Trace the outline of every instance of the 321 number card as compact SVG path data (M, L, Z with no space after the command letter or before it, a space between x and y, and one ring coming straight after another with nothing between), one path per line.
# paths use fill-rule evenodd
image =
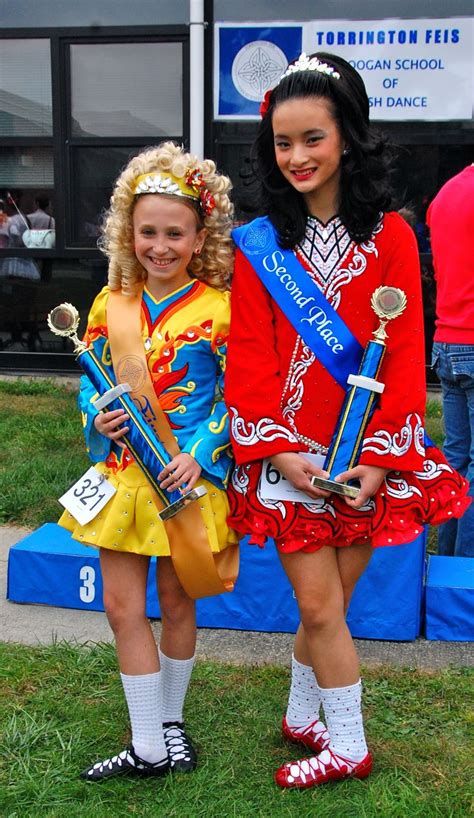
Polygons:
M90 467L78 481L58 500L80 524L84 525L93 520L115 493L116 489L108 482L104 475L97 471L94 467Z

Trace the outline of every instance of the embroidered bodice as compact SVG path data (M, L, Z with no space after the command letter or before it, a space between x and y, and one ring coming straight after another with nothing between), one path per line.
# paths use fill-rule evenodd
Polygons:
M228 415L223 399L223 383L230 314L228 293L221 293L199 281L192 281L159 301L155 300L147 290L143 291L141 316L143 344L152 382L161 406L167 417L181 449L195 457L203 470L203 476L221 487L225 484L232 461L229 442ZM96 432L93 422L97 411L92 402L95 396L94 389L86 377L82 378L79 402L82 413L87 447L92 460L97 462L112 457L118 468L124 468L131 456ZM86 341L91 344L114 379L107 334L106 307L109 288L105 288L96 298L89 315Z
M231 418L231 436L237 464L230 487L231 525L243 534L251 534L251 542L263 544L267 537L273 537L285 553L300 549L371 541L374 546L408 542L419 534L424 521L440 522L462 513L467 484L443 459L441 453L430 447L425 454L423 419L425 401L423 319L417 246L413 232L397 213L385 214L370 240L359 245L351 241L338 216L325 225L312 218L308 220L305 237L294 253L308 274L364 349L379 323L370 305L371 295L378 286L389 285L403 289L408 299L405 312L389 324L386 355L378 378L386 387L368 425L359 463L389 469L379 492L360 509L353 509L336 494L307 503L265 498L261 490L262 461L282 452L323 451L331 442L345 395L344 386L337 382L314 353L298 334L298 314L293 327L287 316L293 281L286 279L288 296L283 288L277 290L278 306L270 295L258 273L251 253L237 252L232 294L232 315L225 396ZM278 249L270 243L269 254ZM280 270L286 270L284 258ZM309 287L304 297L311 297ZM240 246L248 250L244 240Z
M387 349L381 379L387 387L368 426L361 462L391 467L418 468L423 458L418 445L424 409L424 355L419 268L415 238L411 230L398 214L390 213L381 219L369 241L358 244L351 240L345 227L337 215L325 225L313 217L308 219L304 240L294 249L298 260L362 346L366 345L379 323L369 303L376 287L387 284L402 288L407 294L408 306L404 314L391 323L388 329ZM247 258L238 250L232 294L232 322L238 342L231 340L228 385L226 397L231 417L231 429L237 461L244 463L282 451L299 451L303 448L321 452L329 445L344 398L344 391L300 337L285 315L284 306L275 304ZM407 373L411 383L407 389Z
M297 248L297 255L301 258L320 287L323 291L341 263L351 249L352 241L346 228L336 214L326 225L314 217L308 217L307 222L305 236L302 242Z

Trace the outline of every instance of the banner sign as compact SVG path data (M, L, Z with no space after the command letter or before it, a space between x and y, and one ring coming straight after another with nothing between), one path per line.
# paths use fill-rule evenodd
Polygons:
M358 21L319 21L304 25L303 49L309 53L316 51L327 51L336 53L352 64L363 77L370 102L372 120L415 120L434 121L471 119L473 106L473 73L472 69L473 39L473 18L446 18L436 19Z
M302 49L302 24L278 24L270 23L257 25L235 24L216 24L215 29L214 109L216 119L225 119L254 120L259 118L259 107L265 91L277 84L287 65Z
M334 20L314 21L300 23L247 25L217 24L215 32L215 119L259 119L259 103L265 91L277 83L285 66L280 71L281 61L294 59L302 50L308 53L323 51L338 54L351 63L363 77L371 105L371 119L387 121L438 121L471 119L473 110L473 77L472 64L474 19L470 17L459 18L361 21Z

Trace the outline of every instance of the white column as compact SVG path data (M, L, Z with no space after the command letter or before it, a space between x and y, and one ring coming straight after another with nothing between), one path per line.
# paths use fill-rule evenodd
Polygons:
M204 147L204 0L190 0L190 151L203 159Z

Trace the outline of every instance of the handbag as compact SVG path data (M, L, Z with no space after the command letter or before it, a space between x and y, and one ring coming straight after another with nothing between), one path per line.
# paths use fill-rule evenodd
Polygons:
M22 235L22 239L25 246L32 249L51 249L55 247L55 229L33 229L27 228Z
M50 215L49 219L49 225L47 229L32 229L30 220L20 210L17 205L13 196L7 191L8 201L13 205L26 227L21 236L24 246L30 249L51 249L55 247L55 228L50 226L54 221Z

